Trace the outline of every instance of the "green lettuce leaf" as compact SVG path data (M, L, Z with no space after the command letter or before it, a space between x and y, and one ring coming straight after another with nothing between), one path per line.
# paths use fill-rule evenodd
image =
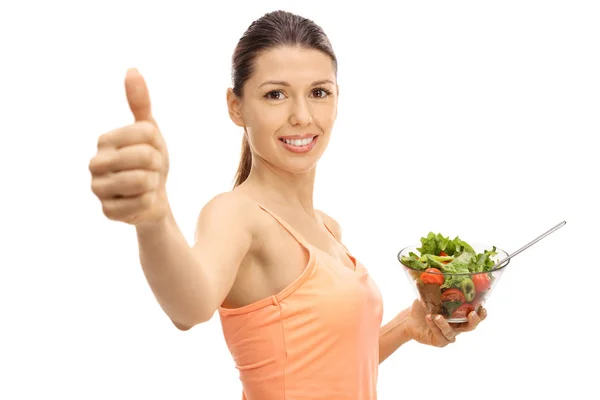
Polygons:
M414 269L423 271L428 268L427 264L426 264L422 262L418 259L411 257L403 256L401 259L402 263Z
M445 267L445 266L444 262L453 260L453 257L449 256L434 256L429 254L424 256L426 260L426 262L430 267L439 269L442 272Z
M452 239L439 233L429 232L428 235L420 239L421 247L416 249L420 254L418 255L412 252L409 253L409 257L403 257L403 262L412 267L419 270L424 270L428 268L436 268L445 273L464 274L490 271L495 262L491 258L498 254L494 245L491 250L486 250L482 253L476 253L472 246L458 237ZM447 287L459 285L458 277L456 280L448 280L443 284ZM448 256L439 256L442 251Z
M445 278L444 282L441 286L441 289L444 289L453 287L457 288L461 288L461 287L463 280L467 279L469 275L446 275Z
M449 237L444 236L440 233L436 234L433 232L429 232L427 236L420 239L421 247L416 249L423 255L428 254L438 256L442 250L449 256L456 256L463 252L475 253L472 247L466 242L460 239L458 236L451 240Z

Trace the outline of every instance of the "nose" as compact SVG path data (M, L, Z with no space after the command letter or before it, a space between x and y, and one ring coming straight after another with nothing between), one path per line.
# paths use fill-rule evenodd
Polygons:
M292 108L290 114L289 121L291 125L298 125L302 126L310 124L312 121L312 116L310 108L305 99L298 99L292 102Z

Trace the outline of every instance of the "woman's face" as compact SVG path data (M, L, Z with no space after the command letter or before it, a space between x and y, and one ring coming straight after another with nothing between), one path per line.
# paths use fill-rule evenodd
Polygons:
M338 91L333 63L329 56L317 50L294 47L280 47L262 53L256 58L253 73L244 85L242 98L236 98L230 89L227 94L231 119L238 125L246 129L254 157L271 166L292 173L306 172L314 168L327 146L337 112L337 99Z

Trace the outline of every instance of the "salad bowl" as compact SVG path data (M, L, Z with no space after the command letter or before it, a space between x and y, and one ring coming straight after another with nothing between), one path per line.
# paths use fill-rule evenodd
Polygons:
M467 317L471 311L477 311L484 306L504 271L510 262L509 258L500 265L494 266L499 262L507 258L508 254L492 245L473 242L469 244L458 237L451 239L439 233L430 232L427 236L421 238L419 243L404 248L398 253L397 257L412 285L416 294L423 304L428 312L432 314L440 314L450 323L460 323L467 322Z

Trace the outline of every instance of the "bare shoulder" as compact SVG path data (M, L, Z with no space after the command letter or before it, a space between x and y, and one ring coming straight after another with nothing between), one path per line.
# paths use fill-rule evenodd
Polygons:
M199 265L204 265L203 271L212 295L213 302L210 306L212 310L216 310L218 306L222 304L232 289L239 272L255 241L258 224L256 206L251 200L235 192L224 192L213 197L202 208L197 219L194 244L192 248Z
M338 240L342 241L342 231L341 226L335 219L328 215L324 212L320 210L316 210L319 214L321 217L323 221L332 232Z
M255 203L245 196L241 195L236 192L232 191L218 194L209 200L200 211L197 221L196 228L196 236L208 231L212 231L220 225L221 229L233 230L238 232L243 231L249 234L252 233L256 212L256 207ZM235 232L231 231L232 235Z

